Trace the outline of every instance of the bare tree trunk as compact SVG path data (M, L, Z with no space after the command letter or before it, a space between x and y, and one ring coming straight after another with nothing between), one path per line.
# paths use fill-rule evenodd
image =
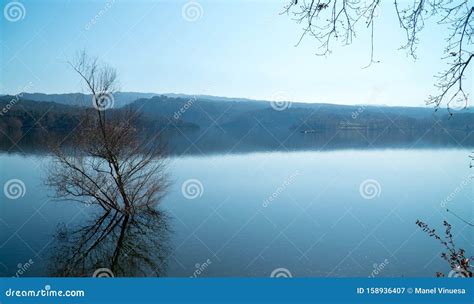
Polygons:
M157 204L162 197L167 186L166 177L164 173L164 158L160 149L155 145L149 146L141 140L134 124L140 119L138 113L124 110L116 111L107 107L108 103L113 104L113 94L116 89L116 74L115 70L105 65L99 65L97 59L92 59L83 52L75 63L70 63L73 68L83 80L92 97L93 109L86 109L82 124L74 134L72 142L74 148L69 150L59 146L53 147L54 154L53 165L47 183L55 188L57 198L73 200L89 204L99 204L105 211L116 210L124 214L131 215L140 209L147 208Z

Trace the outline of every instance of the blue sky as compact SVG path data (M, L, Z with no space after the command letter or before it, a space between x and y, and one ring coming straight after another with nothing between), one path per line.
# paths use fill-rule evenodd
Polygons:
M273 99L283 96L294 101L350 104L423 105L428 95L435 92L433 75L445 68L441 60L445 31L436 25L429 25L421 37L421 44L418 51L419 58L416 62L400 49L405 37L399 26L391 1L384 1L376 25L376 59L382 62L362 70L369 60L370 48L368 31L361 31L353 44L349 46L335 45L329 57L316 56L316 42L309 36L296 48L303 27L281 13L287 0L197 1L202 9L200 17L192 22L183 17L183 8L189 1L47 1L21 1L25 9L23 19L13 22L7 20L3 14L0 25L1 60L0 93L16 94L21 91L55 93L75 92L83 90L78 78L66 63L83 49L118 69L121 91L199 94L260 99ZM2 0L2 11L11 1Z

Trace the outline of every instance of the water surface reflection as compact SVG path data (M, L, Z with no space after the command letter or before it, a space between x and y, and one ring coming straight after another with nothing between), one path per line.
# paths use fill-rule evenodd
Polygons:
M166 269L166 259L169 253L169 229L167 221L167 214L153 209L149 209L138 214L128 215L115 211L104 213L89 221L84 225L71 228L59 223L55 236L53 253L50 262L51 276L78 277L97 275L111 275L123 277L154 276L162 276Z

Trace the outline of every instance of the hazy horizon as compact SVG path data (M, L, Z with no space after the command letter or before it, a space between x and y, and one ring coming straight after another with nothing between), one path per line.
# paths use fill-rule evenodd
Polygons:
M161 93L153 92L124 91L118 91L115 93L132 94L153 94L157 96L177 95L172 97L180 98L178 97L182 96L186 96L193 97L191 96L207 98L205 97L216 98L228 99L243 100L261 102L284 101L289 101L293 104L324 104L344 106L369 106L392 107L402 107L435 109L434 105L426 104L422 104L418 105L414 104L400 104L366 103L338 103L330 101L310 101L288 100L281 99L276 100L264 99L255 99L247 97L231 96L224 96L209 94L198 94L175 92L165 92ZM79 94L90 95L90 93L86 93L78 91L72 92L50 93L43 92L37 91L25 91L23 92L18 92L14 94L0 93L0 96L19 96L25 94L33 94L56 95L66 95ZM467 109L472 108L471 106L468 106ZM440 108L444 108L443 104Z

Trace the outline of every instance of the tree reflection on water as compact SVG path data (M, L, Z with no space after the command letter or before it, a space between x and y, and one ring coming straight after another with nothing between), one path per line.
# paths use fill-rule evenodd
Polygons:
M71 229L62 224L58 226L55 236L55 243L50 267L52 276L72 277L92 276L97 269L105 268L110 270L114 276L136 277L143 276L162 276L166 269L166 259L169 253L168 241L170 232L167 222L167 215L160 211L150 208L142 212L132 215L124 214L118 211L112 211L104 213L92 220L88 224Z

